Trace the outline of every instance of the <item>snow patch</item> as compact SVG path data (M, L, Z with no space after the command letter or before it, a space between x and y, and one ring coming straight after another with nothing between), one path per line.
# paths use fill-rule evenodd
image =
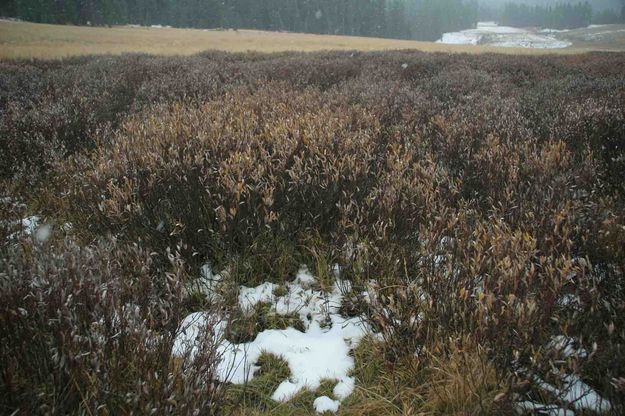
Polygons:
M549 416L575 416L575 413L569 410L561 408L557 406L540 404L532 401L522 401L515 404L516 409L518 414L525 414L530 411L533 414L537 414Z
M312 285L316 284L316 280L313 275L309 272L307 268L303 267L298 272L296 276L295 283L298 284L303 287L309 287Z
M286 284L287 294L279 297L273 295L274 283L264 283L254 288L240 287L239 304L245 310L249 310L259 302L272 302L271 310L278 314L297 313L305 326L305 333L290 327L283 330L266 330L258 334L254 341L235 345L224 338L228 319L200 312L187 316L181 325L171 353L176 356L193 355L198 351L198 341L209 339L217 345L217 355L221 358L217 370L217 377L220 381L242 384L253 378L259 358L264 352L273 354L287 361L291 374L290 378L282 381L271 397L277 401L287 401L303 389L316 390L324 379L337 380L333 392L338 401L324 396L315 399L315 408L318 412L338 410L340 402L353 392L356 380L348 375L354 367L354 360L349 353L369 330L361 318L345 318L338 314L342 299L341 289L349 286L345 282L337 281L331 293L325 293L314 289L318 281L305 269L301 269L293 282Z
M557 304L562 307L580 310L581 308L581 300L579 296L575 294L568 293L563 295L557 300Z
M345 377L334 387L333 392L334 396L338 398L339 400L343 400L352 394L355 388L355 379L352 377Z
M577 343L575 339L563 335L553 336L549 345L548 345L550 349L554 350L561 354L564 358L568 358L573 356L581 358L584 358L588 356L588 352L584 348L576 347Z
M565 48L572 45L570 42L556 39L548 34L556 31L554 30L537 32L525 29L504 26L500 26L493 22L481 22L477 24L477 28L456 32L445 33L436 43L464 45L484 45L500 47L543 48Z
M578 411L589 410L598 413L605 413L610 411L612 407L610 402L599 395L596 391L586 384L576 375L568 374L561 377L562 386L559 388L544 381L536 376L536 381L539 387L557 397L559 401L566 403Z
M277 285L267 282L255 288L241 287L239 293L239 303L242 310L246 313L251 312L256 304L263 302L271 302L273 299L273 292Z
M333 400L326 396L320 396L312 403L317 413L329 412L328 411L333 413L337 412L340 404L340 402L336 400Z
M21 224L23 232L27 235L32 235L36 232L38 225L40 221L40 217L35 215L21 219Z
M559 396L563 397L563 400L571 404L577 411L590 410L600 413L604 413L611 410L611 404L606 400L602 398L589 386L583 382L576 375L567 375L563 377L564 384L563 388L559 391ZM558 392L557 390L553 392Z
M186 293L188 294L197 293L204 296L209 302L219 302L222 298L218 291L219 285L223 279L222 274L227 273L225 271L220 274L214 274L210 264L206 264L201 267L199 278L192 280L186 287Z
M602 397L591 387L585 383L576 374L562 374L554 369L552 374L557 378L556 385L550 384L535 374L532 378L537 387L556 396L555 404L544 404L528 400L515 402L515 406L518 412L522 414L529 411L538 414L573 416L578 412L589 411L600 414L612 411L612 406L610 402ZM564 335L552 336L546 347L558 353L560 357L567 359L571 357L585 358L589 355L587 350L581 347L575 339ZM575 412L565 409L559 405L574 409ZM593 345L593 351L597 346Z
M563 33L568 32L571 30L569 29L555 29L546 28L539 30L538 33Z

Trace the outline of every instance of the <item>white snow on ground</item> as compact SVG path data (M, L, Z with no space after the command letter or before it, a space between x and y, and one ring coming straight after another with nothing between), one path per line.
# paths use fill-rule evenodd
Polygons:
M286 284L287 294L279 297L273 295L275 284L265 283L254 288L241 286L239 300L241 308L249 311L257 302L272 302L272 312L279 314L297 313L304 324L305 332L290 328L282 330L266 330L258 334L254 341L235 345L225 339L226 320L202 312L189 315L180 326L180 333L175 342L172 353L178 357L187 353L194 354L197 348L197 342L202 335L212 337L218 345L218 354L221 358L216 376L221 380L241 384L253 378L260 355L265 352L278 356L288 362L291 376L280 384L271 397L277 401L287 401L304 389L316 390L323 379L337 380L333 393L338 400L333 400L325 396L315 399L315 408L318 412L338 410L339 403L353 392L356 380L348 375L354 367L354 359L348 354L369 330L360 318L344 318L339 313L342 298L341 289L348 287L347 283L338 280L330 294L315 289L317 280L303 268L297 275L294 281Z
M538 33L563 33L568 32L571 30L569 29L555 29L546 28L539 30Z
M548 383L536 376L533 378L538 387L554 395L559 403L563 403L579 412L587 411L588 410L598 414L603 414L609 412L612 408L611 404L608 400L601 397L596 391L586 384L576 375L567 374L560 377L561 387L557 387ZM537 413L557 416L562 415L567 416L576 414L575 412L561 407L555 404L544 404L526 400L516 402L515 406L518 412L523 414L529 411L539 412Z
M536 375L533 376L534 383L540 388L556 397L557 404L545 404L527 400L515 402L515 406L518 412L522 414L529 412L558 416L576 415L574 411L563 408L558 404L563 404L580 412L588 410L598 414L608 413L613 407L608 400L601 397L594 389L583 382L576 374L560 374L555 371L554 375L558 378L558 387L545 381ZM563 358L577 357L583 358L588 356L588 351L578 345L576 339L563 335L552 337L551 341L547 344L547 348L558 353Z
M599 413L605 413L611 411L611 405L609 401L600 397L596 391L582 381L575 375L564 375L562 378L562 387L558 388L546 382L539 380L539 386L557 397L562 401L571 405L578 411L590 410Z
M565 358L575 357L584 358L588 356L588 352L584 348L576 347L577 342L573 338L562 335L558 335L553 337L548 345L548 348L556 351Z
M541 33L525 29L502 26L500 26L493 22L479 22L476 29L471 29L458 32L445 33L436 43L470 45L484 45L502 47L541 48L565 48L572 45L570 42L557 39L546 32Z
M516 407L517 413L522 414L527 414L527 413L552 416L575 416L574 412L569 410L563 409L557 406L540 404L532 401L522 401L516 403Z
M31 215L33 216L26 217L16 222L15 225L20 225L19 230L7 236L9 241L16 240L23 236L28 236L41 243L46 242L50 237L52 233L52 227L48 224L41 224L41 218L36 215ZM7 225L6 221L3 225Z
M185 289L187 294L194 293L198 293L204 296L209 302L216 302L222 299L218 291L219 285L223 279L221 274L214 274L209 264L206 264L201 267L200 273L200 277L190 282Z
M267 282L255 288L241 287L239 293L239 302L241 309L245 312L251 312L256 304L262 302L270 302L274 299L273 292L278 285L268 282Z
M338 398L339 400L343 400L353 393L355 386L355 379L352 377L346 377L336 385L333 391L334 396Z
M23 232L27 235L33 235L37 229L38 225L40 221L40 217L34 215L22 219L21 224Z
M326 396L321 396L316 399L313 403L314 408L318 413L322 413L328 411L333 412L337 412L340 404L339 400L333 400Z
M581 300L579 296L574 294L564 294L557 300L557 304L562 307L580 310L581 308Z

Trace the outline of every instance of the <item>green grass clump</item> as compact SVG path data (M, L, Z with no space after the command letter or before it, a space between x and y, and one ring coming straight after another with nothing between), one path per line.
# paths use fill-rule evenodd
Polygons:
M250 243L232 263L233 277L238 284L253 287L266 282L271 282L279 284L283 283L294 276L299 269L302 257L296 243L281 236L277 236L270 232L263 232Z
M272 310L272 303L260 302L255 305L251 311L243 311L239 308L234 309L230 317L226 337L230 342L237 343L243 343L253 341L259 333L265 330L275 329L280 330L291 327L303 332L305 328L303 323L298 315L293 313L283 315L279 314Z
M268 353L262 353L257 363L259 368L255 373L253 379L243 386L234 386L229 390L228 399L232 404L233 408L238 409L232 413L250 414L248 411L254 411L265 412L279 405L271 398L273 393L282 382L287 379L291 374L286 361Z
M228 393L229 413L236 415L252 415L267 414L279 416L306 414L314 414L313 402L316 398L324 395L334 399L332 391L337 382L332 380L323 380L318 388L314 391L306 389L298 393L291 399L285 403L275 401L270 397L282 382L288 379L291 375L286 361L272 354L262 353L257 364L259 368L255 373L253 379L243 386L232 386Z

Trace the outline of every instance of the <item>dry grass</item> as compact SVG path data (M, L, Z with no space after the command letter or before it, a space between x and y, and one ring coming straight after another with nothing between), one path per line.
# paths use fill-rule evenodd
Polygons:
M510 48L462 45L447 45L427 42L374 38L271 32L251 30L211 30L133 27L115 27L111 28L68 26L6 21L0 21L0 58L32 58L53 59L71 56L95 54L118 54L136 52L163 55L189 55L208 50L217 50L233 52L255 51L260 52L340 50L358 50L363 51L405 49L411 49L429 52L480 53L493 52L512 54L552 54L553 50ZM567 54L585 52L590 49L568 48L555 52Z
M499 407L496 399L505 393L500 383L496 369L487 357L486 351L475 345L468 338L463 340L464 345L461 347L459 342L449 342L447 354L432 354L427 387L424 388L424 404L423 409L425 414L438 415L442 414L459 415L470 414L474 415L505 414L504 409Z

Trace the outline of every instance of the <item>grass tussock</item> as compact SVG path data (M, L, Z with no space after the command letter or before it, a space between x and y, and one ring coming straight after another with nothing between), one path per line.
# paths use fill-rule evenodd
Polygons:
M425 389L423 409L425 414L435 415L440 414L512 414L509 404L505 402L506 387L501 384L501 380L496 368L489 358L485 350L478 346L472 345L471 339L463 342L450 342L444 353L431 355L429 365L429 379Z
M0 217L1 407L12 412L90 413L209 412L296 414L311 411L316 392L304 392L287 404L271 402L272 387L289 369L276 357L263 357L260 374L245 386L214 382L218 350L207 338L201 354L171 362L171 349L179 323L190 311L205 310L230 315L230 337L237 342L249 341L264 329L301 325L296 316L277 316L262 302L248 316L236 304L239 288L270 281L279 285L277 297L303 264L317 276L320 288L330 292L338 276L347 281L341 314L363 317L377 334L354 351L356 390L339 408L345 414L499 414L511 412L516 400L548 400L565 407L573 405L543 393L538 378L558 385L559 374L574 374L611 402L614 415L623 410L625 327L623 276L625 265L625 55L617 54L534 57L490 55L477 56L403 52L248 55L213 52L189 57L160 58L136 55L73 58L63 61L0 61L0 147L2 151ZM222 273L219 302L202 292L185 290L207 262ZM25 233L22 218L36 213L52 233ZM555 341L570 339L578 353ZM330 397L332 380L322 387Z

